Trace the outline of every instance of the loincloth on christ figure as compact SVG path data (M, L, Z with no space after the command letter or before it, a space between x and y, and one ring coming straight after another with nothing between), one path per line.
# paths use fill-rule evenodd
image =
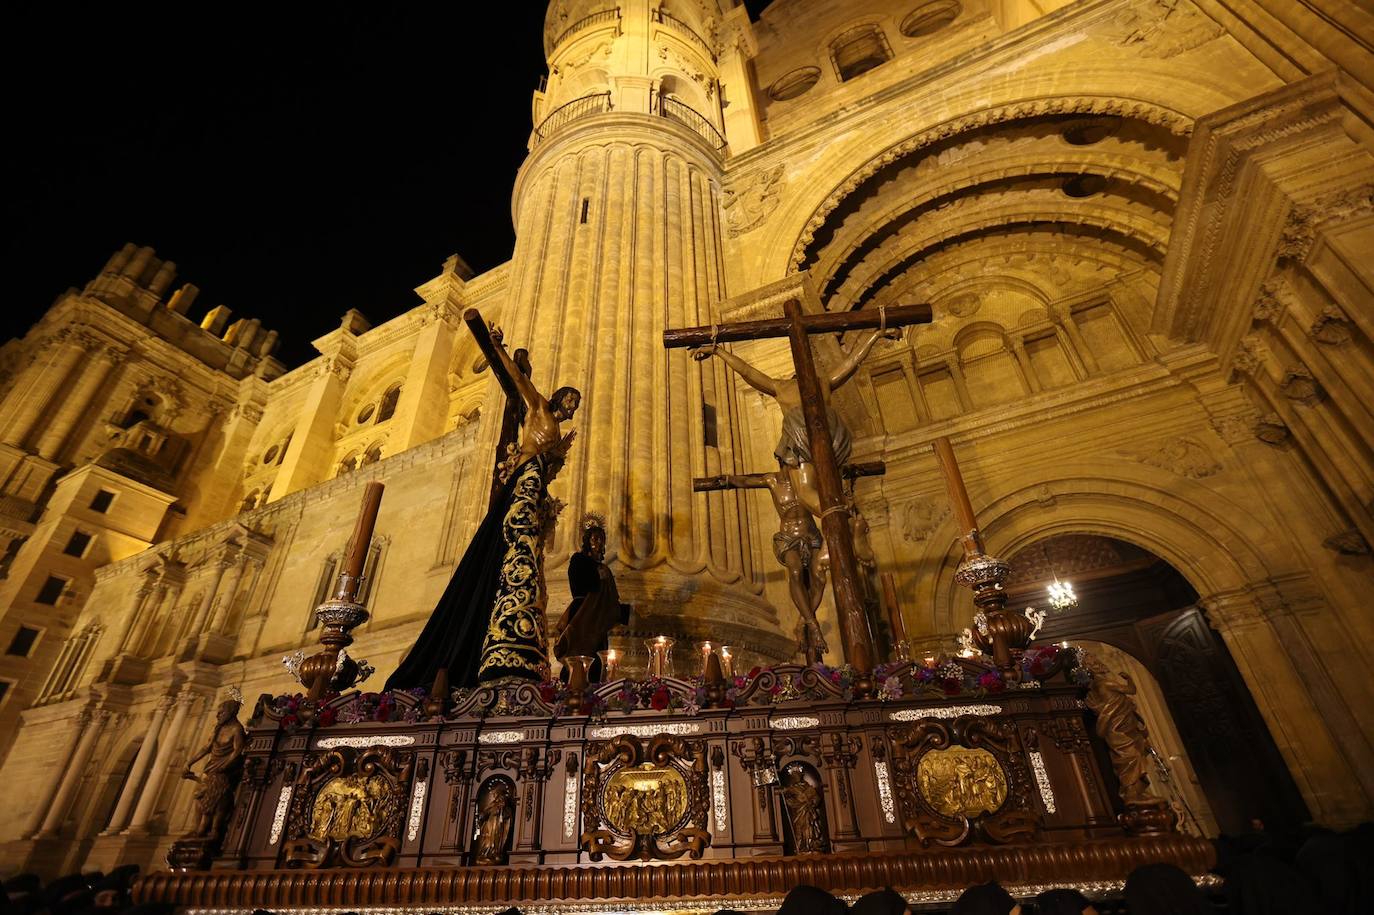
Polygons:
M793 550L799 550L803 565L809 567L813 553L820 550L823 541L821 535L810 514L799 502L782 511L780 518L780 530L773 535L772 541L776 560L786 565L786 555Z
M774 453L781 463L791 467L797 467L804 463L814 463L803 412L799 407L784 412L781 436ZM837 467L842 467L849 462L852 451L852 439L846 424L831 407L826 406L826 417L829 436Z

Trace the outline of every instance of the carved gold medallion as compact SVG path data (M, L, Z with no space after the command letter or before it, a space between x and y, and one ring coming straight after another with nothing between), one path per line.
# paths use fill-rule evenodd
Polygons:
M664 835L680 823L687 810L687 785L680 773L671 768L660 768L646 762L635 767L622 769L614 774L607 783L604 799L605 819L622 832L643 835Z
M921 757L917 770L917 781L921 795L934 810L945 816L970 818L999 809L1007 799L1008 787L1003 769L993 754L986 750L956 746L945 749L928 751Z
M322 787L316 796L311 813L309 836L317 841L372 838L382 826L382 808L390 796L390 787L381 775L353 775L334 777Z

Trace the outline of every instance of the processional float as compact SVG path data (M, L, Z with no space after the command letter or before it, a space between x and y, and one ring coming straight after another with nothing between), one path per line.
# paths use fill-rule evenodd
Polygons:
M987 553L949 441L935 442L964 551L955 577L974 594L969 654L911 659L892 576L867 584L853 535L864 536L842 482L882 468L837 461L832 423L808 338L813 334L898 327L929 320L928 305L836 315L789 297L778 314L760 320L666 331L669 349L786 336L791 348L810 467L698 480L697 489L768 487L781 520L775 555L787 569L800 616L812 620L826 576L838 615L844 664L819 664L810 624L801 629L808 663L727 672L718 651L704 651L699 677L649 676L590 683L577 663L568 682L505 679L452 690L441 678L426 688L373 693L353 688L369 668L348 656L349 631L367 617L355 600L362 561L347 563L336 596L319 607L322 651L293 661L303 693L259 698L242 739L217 731L217 772L242 773L198 794L199 832L174 846L167 871L148 874L136 883L135 898L217 910L318 908L442 910L518 906L527 911L765 907L802 882L845 894L893 886L916 904L946 902L968 885L992 879L1026 892L1050 884L1108 893L1140 864L1166 860L1200 876L1214 863L1210 843L1178 831L1174 810L1149 792L1145 736L1125 681L1070 650L1032 644L1033 623L1006 605L1007 564ZM364 557L382 491L369 485L349 556ZM875 592L889 624L890 658L877 664L873 636ZM503 344L472 311L467 320L485 350ZM509 443L520 417L511 400L502 445Z

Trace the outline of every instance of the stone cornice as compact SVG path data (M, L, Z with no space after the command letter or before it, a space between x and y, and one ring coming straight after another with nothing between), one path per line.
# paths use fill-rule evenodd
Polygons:
M1281 212L1290 206L1271 181L1256 182L1250 178L1250 169L1262 152L1266 165L1285 154L1300 155L1320 145L1320 134L1343 134L1344 106L1336 73L1326 73L1311 77L1199 119L1192 141L1162 277L1152 330L1189 342L1204 341L1221 353L1248 327L1254 290L1225 289L1227 276L1266 277L1265 263L1274 260ZM1238 296L1246 313L1240 316L1233 307Z

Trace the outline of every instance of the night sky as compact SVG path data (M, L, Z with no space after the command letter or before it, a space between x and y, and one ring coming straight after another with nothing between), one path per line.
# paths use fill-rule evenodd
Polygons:
M1 147L9 182L2 267L9 286L0 339L22 335L66 287L84 285L123 242L151 245L178 265L178 280L202 288L192 318L220 303L282 332L281 359L293 366L313 356L309 341L333 328L344 311L354 306L376 325L415 305L413 288L436 274L446 256L456 251L480 273L508 259L514 244L509 197L530 130L530 96L545 68L541 43L544 0L511 0L496 4L464 2L298 10L292 6L176 6L150 12L113 4L80 8L31 4L11 10L4 46L8 139Z

